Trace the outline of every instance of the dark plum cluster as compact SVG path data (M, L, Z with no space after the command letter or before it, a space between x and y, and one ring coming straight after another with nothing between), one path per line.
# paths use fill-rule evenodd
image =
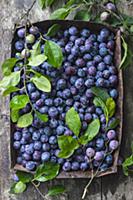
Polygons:
M44 31L42 33L46 39L56 42L62 49L64 60L60 69L56 69L46 62L37 67L32 66L32 69L48 76L51 78L52 90L50 93L44 93L37 89L33 83L28 83L27 88L31 101L35 109L42 114L47 114L49 118L48 122L44 123L38 119L34 113L34 120L32 126L22 129L16 127L16 131L14 133L14 149L18 151L17 163L23 165L28 170L34 170L41 163L48 161L59 163L64 171L77 170L87 170L91 167L89 163L92 159L93 168L97 168L104 157L107 147L109 151L114 151L118 146L117 132L114 130L105 131L106 123L105 115L100 107L95 107L93 103L94 96L91 91L92 86L102 87L107 89L110 96L115 100L118 98L117 84L118 84L117 70L113 62L113 58L115 45L114 34L106 28L104 28L97 34L92 33L87 27L81 30L76 27L72 26L63 31L59 31L54 38L46 37ZM101 127L98 136L86 145L81 147L75 151L75 152L69 159L58 158L59 149L57 141L57 137L61 135L71 135L75 137L71 130L67 126L65 123L65 117L66 113L73 106L79 115L82 123L81 135L86 129L89 123L94 119L99 118L101 123ZM18 34L19 40L15 43L16 51L17 49L16 57L23 56L25 54L24 45L24 29L19 29ZM29 31L29 35L26 39L29 45L29 47L38 40L38 29L32 27ZM112 154L106 156L103 163L99 168L103 171L109 168L112 164L114 159ZM22 114L30 111L30 106L28 105L20 111ZM42 40L41 45L41 51L44 52L44 43ZM15 65L14 71L18 69ZM13 95L17 95L16 91ZM108 147L105 146L107 142ZM112 118L109 123L114 119Z

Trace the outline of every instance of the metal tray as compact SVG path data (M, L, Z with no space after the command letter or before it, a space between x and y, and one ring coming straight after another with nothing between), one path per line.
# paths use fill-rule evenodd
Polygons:
M43 21L32 24L44 31L47 31L50 26L56 23L60 24L62 30L67 28L73 25L79 28L80 29L87 27L94 33L98 33L101 29L106 27L114 33L116 37L115 38L115 50L114 63L116 67L118 67L121 61L121 38L120 31L115 29L110 26L106 26L101 24L94 23L82 21L64 20L45 20L47 21ZM118 74L119 83L118 85L119 97L117 101L117 108L116 115L120 120L120 124L118 128L117 128L119 143L120 145L121 143L122 134L123 114L123 82L122 71L120 70L119 69ZM23 166L16 164L16 152L13 148L13 140L14 124L11 123L11 136L10 140L11 156L11 168L14 168L15 170L19 170L27 172L27 171ZM90 178L91 176L91 170L90 172L89 170L84 172L80 171L70 172L65 172L61 171L57 177L58 178ZM113 166L108 169L107 171L103 172L99 172L96 177L103 176L117 172L117 163L119 154L120 146L119 144L119 147L115 152L114 155L114 161ZM12 53L11 51L12 58L15 54L14 46L16 39L17 41L17 29L16 29L13 40L12 41Z

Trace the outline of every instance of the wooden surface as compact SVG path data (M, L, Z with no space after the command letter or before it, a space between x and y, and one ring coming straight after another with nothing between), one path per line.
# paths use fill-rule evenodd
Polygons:
M10 158L9 137L10 133L9 122L9 107L8 105L9 99L0 97L0 200L40 200L42 199L32 186L28 187L27 191L21 195L16 196L12 195L9 195L9 191L11 179L10 162ZM124 177L120 169L117 174L108 176L103 178L99 178L94 181L89 190L87 195L86 200L133 200L133 177ZM4 62L4 59L10 56L10 46L14 24L18 22L23 15L26 9L32 4L33 0L0 0L0 25L1 23L0 32L0 63ZM124 157L128 155L130 151L130 143L133 138L133 74L133 68L131 65L124 73L124 123L122 144L121 151L121 155ZM81 196L84 187L88 181L87 179L81 179L75 180L70 179L66 180L55 180L47 184L42 184L40 188L43 193L45 193L49 186L57 184L63 184L68 189L68 193L57 198L48 198L48 200L56 199L59 200L81 200ZM36 4L32 11L30 15L30 20L33 22L48 19L49 15L49 10L41 11L37 4ZM129 14L133 14L133 2L129 1L121 0L120 4L125 13Z

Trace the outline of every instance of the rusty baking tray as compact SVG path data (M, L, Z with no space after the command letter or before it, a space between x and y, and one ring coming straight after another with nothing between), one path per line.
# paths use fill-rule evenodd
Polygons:
M78 27L80 29L87 27L94 33L98 33L100 29L106 27L114 33L116 37L115 38L115 50L114 63L116 67L118 67L121 61L121 38L120 31L115 29L110 26L106 26L101 24L94 23L82 21L64 20L45 20L47 21L43 21L32 24L36 26L41 30L46 31L47 31L50 26L56 23L60 25L62 30L67 28L73 25ZM119 97L117 101L117 108L116 115L120 120L120 124L118 128L117 129L118 134L119 144L121 144L122 133L123 115L123 82L122 71L120 70L119 69L118 74L119 83L118 85ZM11 137L10 141L11 153L11 168L14 168L15 170L19 170L27 172L25 168L20 165L16 164L16 152L13 148L13 138L14 124L11 123ZM80 171L70 172L65 172L61 171L57 178L87 178L91 177L91 170L90 172L89 170L84 172ZM107 171L103 172L98 172L97 177L103 176L117 172L117 163L119 154L120 146L119 147L115 152L114 155L114 161L113 166L108 169ZM14 34L14 37L12 41L12 53L11 51L12 58L15 55L14 44L17 38L17 29Z

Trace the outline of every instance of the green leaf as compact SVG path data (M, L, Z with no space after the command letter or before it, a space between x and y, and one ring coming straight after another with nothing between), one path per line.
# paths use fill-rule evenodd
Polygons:
M124 54L120 64L119 66L120 70L123 66L127 57L128 51L128 46L124 38L121 36L123 49L124 50Z
M68 158L73 155L74 151L75 150L62 150L58 153L58 157L61 158Z
M61 185L56 185L58 186L54 186L48 190L48 192L46 196L54 196L64 193L66 191L65 187Z
M26 190L26 184L20 181L18 182L17 183L13 185L12 190L15 194L19 194L22 193Z
M8 88L4 90L2 95L5 96L6 96L13 92L19 91L20 89L14 86L9 86Z
M78 141L74 138L71 136L61 135L63 136L59 136L58 138L58 142L59 148L62 150L58 153L58 157L63 158L69 158L79 146Z
M6 76L10 75L14 66L19 59L15 58L10 58L6 60L5 60L3 64L2 65L2 71L4 76Z
M0 88L5 88L3 89L7 88L6 89L10 86L16 86L20 81L20 71L16 71L18 72L13 72L9 75L4 77L0 82Z
M53 19L65 19L68 15L70 13L70 9L60 8L56 10L51 14L50 18Z
M72 108L71 108L67 111L65 120L67 125L70 129L72 131L73 131L74 134L78 137L79 134L81 129L81 123L79 115L75 110L73 106Z
M33 46L31 52L30 50L31 56L29 57L33 57L32 58L37 56L38 55L42 54L41 53L40 40L36 42Z
M133 25L133 17L122 13L121 14L124 19L124 24L126 24L128 26Z
M56 34L59 30L61 26L58 24L53 24L48 30L47 34L46 35L46 36L50 36L51 37L56 35Z
M133 155L129 156L131 157L126 158L126 159L122 164L123 171L126 176L130 175L129 174L129 170L128 167L132 166L133 164Z
M16 184L15 182L11 185L9 193L11 194L15 194L14 189L14 188Z
M47 58L44 54L39 54L41 55L37 55L34 57L30 57L28 65L33 66L38 66L42 64Z
M54 2L56 0L39 0L39 4L42 9L47 8L45 7L51 6Z
M51 162L47 162L38 166L34 176L34 180L41 181L39 182L43 182L54 179L58 174L59 173L60 165L56 163Z
M115 17L117 16L111 15L110 14L109 20L109 24L114 27L119 27L123 25L122 21L119 19ZM107 23L108 23L108 22L107 21Z
M49 80L44 76L35 76L37 75L33 76L30 80L35 84L38 89L44 92L50 92L51 90L51 84Z
M54 2L56 0L45 0L45 5L46 7L51 6Z
M107 126L106 131L111 130L109 129L114 129L119 125L120 121L119 119L115 119L109 124L111 125Z
M29 97L26 95L17 95L13 97L10 102L10 108L14 110L16 110L21 109L25 107L29 101Z
M47 122L48 120L48 115L44 114L39 113L41 112L35 111L36 114L38 118L44 122Z
M100 123L99 119L96 119L94 120L89 124L87 129L84 135L83 135L79 138L79 142L84 145L93 140L95 136L99 133L100 127Z
M61 48L56 43L52 41L46 41L44 50L46 55L48 59L48 63L52 65L53 67L57 68L61 67L63 60L63 56Z
M45 0L38 0L40 6L43 10L45 7Z
M32 124L33 120L33 117L31 113L27 113L23 115L18 119L17 126L21 128L27 127Z
M109 115L108 110L106 105L102 99L98 97L95 97L93 101L94 105L97 107L101 107L104 113L106 119L106 123L108 123L109 117Z
M17 122L19 118L19 110L11 110L11 119L13 123Z
M81 0L68 0L65 6L63 7L65 8L69 8L78 4L81 3Z
M131 25L130 30L131 33L133 33L133 25Z
M16 173L19 179L19 181L23 182L24 183L28 183L33 179L33 175L32 174L20 171L16 171L18 172Z
M114 100L112 99L114 98L108 98L106 101L106 106L108 110L108 116L111 117L113 116L115 112L116 104Z
M76 20L80 20L89 21L91 17L87 10L81 10L77 12L74 18Z
M106 101L109 97L110 97L107 91L104 89L97 87L92 87L91 90L94 95L101 98L105 103Z

